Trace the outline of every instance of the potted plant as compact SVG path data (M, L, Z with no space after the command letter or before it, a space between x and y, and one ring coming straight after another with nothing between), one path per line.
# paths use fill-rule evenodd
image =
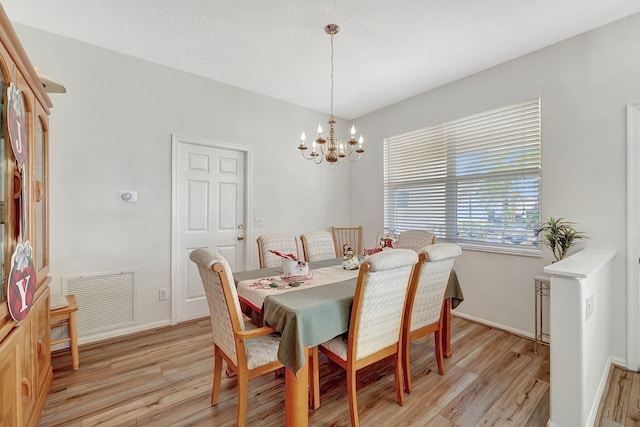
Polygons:
M568 251L574 244L576 240L586 238L586 235L582 232L576 231L573 227L574 223L564 220L564 218L558 218L551 217L541 225L537 234L543 233L547 246L551 249L556 261L560 261L566 256Z

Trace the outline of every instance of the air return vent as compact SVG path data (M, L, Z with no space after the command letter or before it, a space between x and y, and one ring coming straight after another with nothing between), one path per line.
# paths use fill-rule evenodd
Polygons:
M63 293L75 295L78 304L77 321L78 336L84 336L135 324L136 316L137 270L129 270L108 273L90 274L62 277Z

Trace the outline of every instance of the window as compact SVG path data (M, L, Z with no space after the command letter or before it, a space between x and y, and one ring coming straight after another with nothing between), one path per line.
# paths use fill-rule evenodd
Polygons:
M424 229L437 235L440 240L455 242L466 248L499 252L540 255L540 247L537 232L540 222L540 98L481 113L385 139L384 146L384 226L399 232L412 229Z

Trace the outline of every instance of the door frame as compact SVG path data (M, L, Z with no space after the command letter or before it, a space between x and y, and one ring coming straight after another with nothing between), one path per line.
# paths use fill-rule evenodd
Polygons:
M178 241L177 237L178 231L178 226L177 222L178 214L177 198L178 182L178 156L177 156L179 144L203 145L201 146L231 150L242 152L245 154L244 177L245 182L244 201L244 210L242 214L244 219L244 229L245 241L242 268L246 270L248 261L248 242L252 241L253 231L249 220L252 209L251 203L252 185L251 173L252 169L252 148L247 146L225 143L186 136L178 134L172 133L171 158L172 167L171 174L172 183L171 202L171 285L171 295L170 299L171 315L171 324L174 325L178 323L177 314L178 297L177 284Z
M640 103L627 104L627 356L627 370L640 371Z

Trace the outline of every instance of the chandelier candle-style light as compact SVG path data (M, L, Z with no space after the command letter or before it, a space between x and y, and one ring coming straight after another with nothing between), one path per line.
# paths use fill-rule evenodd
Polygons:
M318 125L318 137L313 141L312 150L309 156L305 155L305 151L309 148L305 145L306 135L302 131L301 141L298 147L303 157L308 160L313 160L318 165L325 159L331 166L341 162L345 157L353 162L358 161L364 151L362 134L356 141L356 129L352 124L350 137L346 144L335 137L334 133L335 117L333 113L334 69L334 57L333 38L339 31L339 26L335 24L328 24L325 28L325 32L331 36L331 90L330 117L328 123L330 127L328 141L323 137L321 125Z

